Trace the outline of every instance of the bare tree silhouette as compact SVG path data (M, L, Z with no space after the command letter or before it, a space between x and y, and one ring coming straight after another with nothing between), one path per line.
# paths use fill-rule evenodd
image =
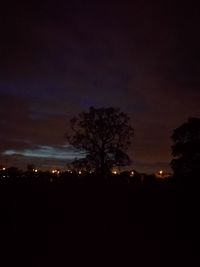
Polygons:
M81 163L91 167L100 175L104 176L110 171L113 166L122 166L130 164L130 159L125 151L130 147L131 143L131 138L133 135L133 129L129 122L129 117L125 113L120 111L120 109L116 108L97 108L91 107L88 112L83 112L78 115L78 117L74 117L70 122L72 131L71 135L67 135L67 139L70 144L76 148L82 150L86 151L86 156L84 160L82 158Z

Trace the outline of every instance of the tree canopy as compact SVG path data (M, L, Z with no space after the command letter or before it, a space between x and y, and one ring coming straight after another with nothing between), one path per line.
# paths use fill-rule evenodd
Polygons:
M172 154L174 158L171 163L175 176L183 178L185 177L189 177L193 178L194 177L198 174L200 173L200 118L189 118L187 122L181 125L181 126L174 130L172 137L174 144L172 147Z
M69 135L67 135L67 139L70 144L76 148L82 150L86 152L86 157L80 160L80 163L93 169L99 174L104 175L111 170L112 166L125 166L130 164L130 159L126 152L131 144L131 139L133 135L133 129L129 122L130 120L126 113L122 112L117 108L97 108L91 107L88 112L84 112L80 113L77 117L72 118L70 122L72 133Z

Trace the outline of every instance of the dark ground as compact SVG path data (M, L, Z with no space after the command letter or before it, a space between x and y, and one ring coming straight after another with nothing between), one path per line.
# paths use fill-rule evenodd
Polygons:
M191 205L187 198L179 193L173 183L138 185L122 183L103 183L83 180L48 182L30 181L25 179L19 182L0 183L0 204L1 220L0 224L1 230L2 255L1 260L4 264L0 266L41 266L80 266L84 265L101 266L113 266L117 264L121 266L173 266L193 266L193 253L196 246L194 239L196 231Z

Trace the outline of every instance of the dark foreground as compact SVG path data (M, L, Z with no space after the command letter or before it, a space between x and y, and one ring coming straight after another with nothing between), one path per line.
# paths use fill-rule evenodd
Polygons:
M1 237L3 266L43 266L113 266L117 265L124 266L128 265L133 266L180 266L184 265L193 266L193 253L196 246L193 242L195 231L193 227L193 219L190 207L186 205L189 201L181 202L181 197L173 183L140 185L135 185L123 183L105 183L82 180L50 182L29 181L23 180L0 184Z

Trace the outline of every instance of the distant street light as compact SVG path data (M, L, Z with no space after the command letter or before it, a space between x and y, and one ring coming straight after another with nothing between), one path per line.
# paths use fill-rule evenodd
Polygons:
M56 174L59 175L60 173L60 171L55 169L53 169L52 172L52 174Z

